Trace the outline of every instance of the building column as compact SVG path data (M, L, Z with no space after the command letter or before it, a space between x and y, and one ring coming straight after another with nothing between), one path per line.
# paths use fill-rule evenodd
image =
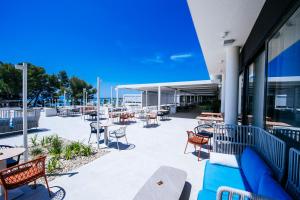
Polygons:
M238 74L239 66L239 57L240 47L236 46L230 46L226 48L226 66L225 93L225 124L237 124L238 108L238 82L239 72Z
M160 109L161 103L161 88L162 87L158 86L158 111Z
M223 72L222 76L221 91L221 113L225 113L225 72Z
M118 88L114 89L116 90L116 107L119 107L119 93Z
M148 91L146 89L145 94L145 106L147 109L148 103Z
M175 89L174 94L174 102L176 108L177 105L177 91Z

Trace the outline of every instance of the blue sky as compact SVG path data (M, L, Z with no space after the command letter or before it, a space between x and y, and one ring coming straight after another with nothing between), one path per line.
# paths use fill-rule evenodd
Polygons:
M108 95L110 86L121 84L181 81L200 80L209 78L203 57L191 18L186 0L80 0L26 0L0 0L0 19L1 28L0 35L0 61L13 63L28 62L45 67L48 73L55 73L63 69L67 71L70 76L75 75L95 85L97 76L101 77L104 91L101 96Z

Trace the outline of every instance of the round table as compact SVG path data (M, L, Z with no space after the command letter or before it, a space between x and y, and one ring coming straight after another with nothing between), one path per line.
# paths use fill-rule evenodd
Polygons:
M8 148L4 149L1 149L0 152L0 170L7 168L6 165L6 160L13 157L18 156L24 153L25 152L25 148ZM19 189L18 188L9 191L9 196L12 200L13 199L23 194L23 192ZM0 193L0 198L2 197L3 191L1 186Z
M23 154L25 152L25 148L7 148L5 149L1 149L0 152L0 163L3 162L5 162L6 165L6 160L13 157ZM0 169L4 169L2 168L1 167L1 163L0 165ZM6 168L6 166L3 167Z

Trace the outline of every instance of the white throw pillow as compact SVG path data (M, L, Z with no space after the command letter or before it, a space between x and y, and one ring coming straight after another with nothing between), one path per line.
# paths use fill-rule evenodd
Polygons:
M217 164L226 166L235 168L239 168L239 164L238 160L239 160L238 156L234 155L219 153L211 152L210 155L210 163L213 164Z

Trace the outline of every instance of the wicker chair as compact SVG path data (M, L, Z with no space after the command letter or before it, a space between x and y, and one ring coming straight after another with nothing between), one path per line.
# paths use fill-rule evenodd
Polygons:
M207 130L212 129L214 129L212 128L214 127L209 124L201 124L194 128L194 132L198 135L205 137L208 137L209 139L209 151L210 151L212 146L211 144L211 140L213 136L213 131L211 132Z
M46 156L42 156L33 160L14 166L0 171L0 184L3 186L4 190L4 200L8 200L8 190L14 189L26 184L33 182L36 184L36 180L42 177L44 177L45 183L47 187L50 198L52 196L51 195L47 179L45 172L45 162Z
M15 157L17 158L10 158L6 160L6 167L11 167L16 165L19 164L20 159L20 155L19 155L17 156ZM1 149L14 148L13 146L5 145L0 145L0 151Z
M187 143L185 148L184 153L186 153L186 150L189 143L193 145L194 145L194 147L196 152L196 146L199 146L200 148L198 152L198 161L200 161L200 157L201 149L202 145L208 144L209 138L209 137L198 135L192 131L187 131L188 138Z

